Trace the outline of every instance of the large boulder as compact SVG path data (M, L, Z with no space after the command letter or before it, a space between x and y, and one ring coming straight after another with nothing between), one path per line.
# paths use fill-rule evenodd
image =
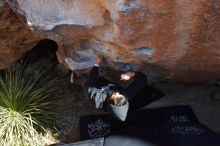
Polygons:
M8 4L1 0L0 1L0 69L2 69L7 67L11 64L15 62L16 60L20 59L23 54L28 50L32 48L41 38L37 35L33 34L30 30L21 20L10 8Z
M204 0L170 0L166 1L162 0L64 0L6 0L14 11L18 13L27 25L35 32L46 38L54 40L58 43L59 47L57 54L59 61L64 64L71 70L81 69L90 67L94 62L96 53L100 54L106 58L105 65L118 69L127 70L132 69L141 70L147 73L152 80L168 79L170 80L190 82L207 82L212 83L220 78L220 41L218 40L220 37L220 0L214 0L210 1Z

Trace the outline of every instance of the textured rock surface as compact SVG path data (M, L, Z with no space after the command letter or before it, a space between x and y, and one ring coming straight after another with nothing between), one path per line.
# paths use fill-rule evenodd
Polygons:
M106 57L107 63L113 67L123 69L139 69L148 73L151 79L157 80L166 78L177 81L202 82L211 82L220 79L220 41L218 40L220 37L220 0L171 0L167 1L161 0L64 0L53 0L52 4L50 0L27 1L29 0L6 0L14 10L21 15L23 19L30 28L44 37L54 40L58 43L59 49L57 53L59 61L72 70L86 68L92 65L94 61L95 53L99 53Z
M1 0L0 3L0 69L7 67L9 65L17 60L21 57L23 53L30 49L40 38L39 36L33 34L28 28L10 8L5 2Z

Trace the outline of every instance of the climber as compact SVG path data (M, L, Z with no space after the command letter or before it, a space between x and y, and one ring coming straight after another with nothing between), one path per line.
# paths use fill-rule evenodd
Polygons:
M96 56L96 62L93 67L88 78L88 80L85 86L87 86L88 93L89 97L93 100L97 109L103 109L109 111L117 118L122 121L125 121L129 107L129 102L135 99L136 95L147 85L147 78L143 73L137 72L129 72L121 75L121 80L127 81L131 79L132 78L134 78L134 81L127 88L123 88L116 84L111 83L110 81L103 77L99 77L99 65L101 61L101 57L100 56Z

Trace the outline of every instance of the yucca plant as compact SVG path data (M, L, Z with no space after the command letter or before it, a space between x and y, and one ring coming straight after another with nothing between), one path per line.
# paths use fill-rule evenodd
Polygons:
M24 77L24 65L18 65L11 68L0 74L0 145L7 146L13 146L44 145L48 142L43 137L43 133L47 132L46 128L48 123L52 120L54 112L53 111L54 104L49 99L50 95L56 90L57 79L51 79L45 76L45 72L44 72L36 78L28 77Z

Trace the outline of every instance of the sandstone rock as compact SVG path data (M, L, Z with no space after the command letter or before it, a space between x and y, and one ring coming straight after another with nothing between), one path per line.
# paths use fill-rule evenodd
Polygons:
M20 59L23 54L28 50L32 48L32 46L41 38L38 36L33 34L29 29L20 19L10 8L5 2L1 0L0 3L0 69L5 68L17 60Z
M10 5L13 10L20 14L27 25L35 32L44 37L54 40L58 43L59 47L57 54L59 61L72 70L87 68L92 65L95 59L95 54L98 53L104 56L107 61L105 65L120 69L136 69L144 71L149 74L152 80L168 79L170 80L190 82L213 82L220 78L220 41L217 40L220 38L220 0L211 1L203 0L171 0L167 1L161 0L64 0L53 0L53 3L49 0L28 1L26 0L6 0Z

